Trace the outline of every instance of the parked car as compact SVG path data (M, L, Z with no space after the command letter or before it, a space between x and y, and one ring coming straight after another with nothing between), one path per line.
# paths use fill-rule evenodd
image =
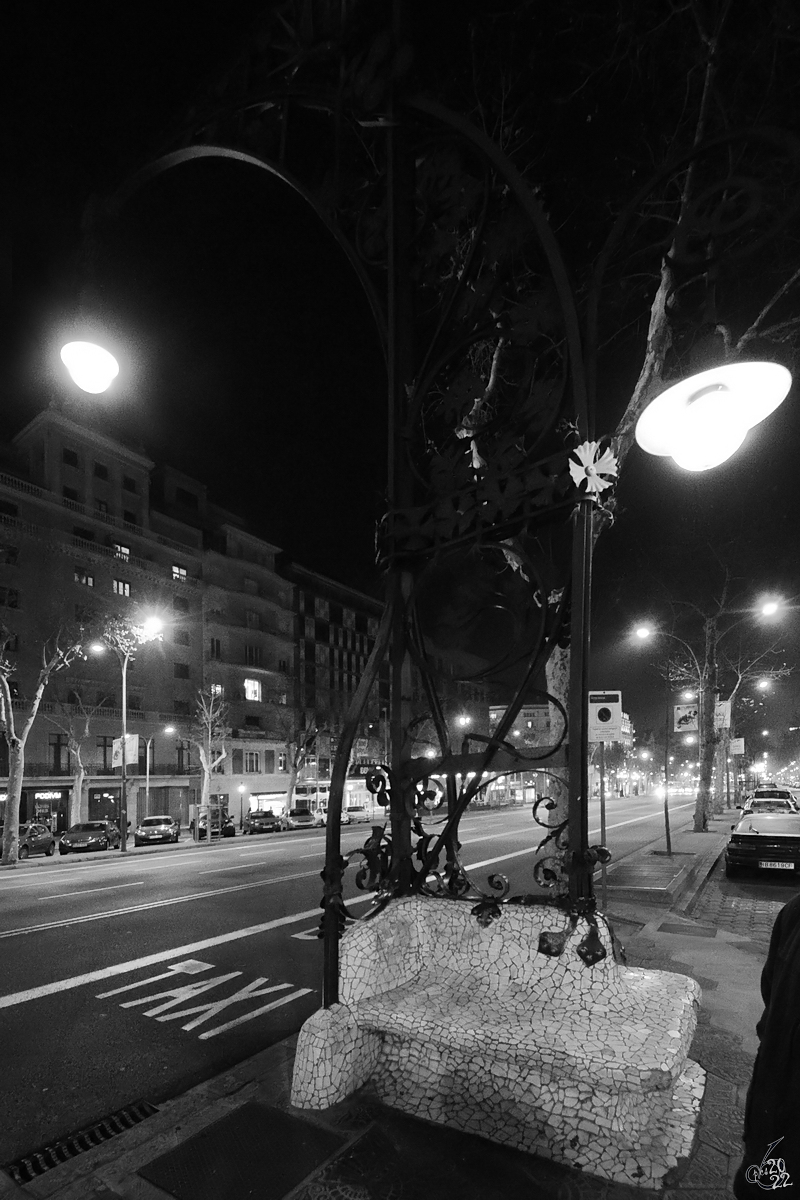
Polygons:
M281 827L280 818L270 810L253 810L244 818L242 832L249 835L268 832L279 831Z
M219 820L215 813L212 823L212 836L235 837L235 825L233 819L225 812ZM202 813L199 818L199 840L206 838L208 833L208 813ZM189 826L193 836L194 833L194 822Z
M327 823L327 806L317 810L315 817L315 823L319 826L325 826ZM351 819L349 813L346 809L342 809L340 816L340 822L343 826L349 824Z
M743 815L754 811L761 812L800 812L795 798L789 788L763 787L755 789L753 793L746 797L742 809Z
M137 826L134 832L134 843L136 847L156 842L167 842L178 843L180 832L180 823L170 815L155 815L144 818Z
M725 853L725 874L730 877L747 868L758 870L778 870L797 874L800 870L800 812L784 810L778 811L753 811L744 814L733 828Z
M26 859L32 854L43 853L48 856L53 856L55 849L56 839L49 829L44 825L36 822L30 822L19 826L19 837L18 856L20 860Z
M305 828L313 828L315 825L315 816L310 809L304 808L293 808L281 818L281 829L286 830Z
M107 820L96 820L73 825L61 836L59 847L59 853L63 855L71 851L79 851L106 850L119 847L121 843L121 834L115 823Z
M361 823L369 823L372 819L370 814L366 807L359 805L352 805L346 810L349 817L350 822Z

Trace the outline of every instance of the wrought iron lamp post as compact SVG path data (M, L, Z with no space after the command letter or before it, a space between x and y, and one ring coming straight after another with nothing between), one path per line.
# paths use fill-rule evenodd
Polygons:
M543 825L555 867L540 866L537 883L563 886L562 901L578 914L594 913L593 872L603 849L589 847L587 714L592 550L603 499L618 472L613 448L598 441L593 427L598 306L602 275L633 214L655 187L697 161L704 147L667 166L639 192L611 230L590 288L585 335L559 246L533 189L499 146L470 120L414 89L406 77L411 57L399 0L379 56L361 43L352 55L343 32L288 61L275 49L261 94L228 103L223 120L218 106L194 113L176 149L134 175L113 198L113 213L151 179L186 162L221 157L266 171L308 202L341 246L364 289L385 350L388 380L388 504L379 533L379 561L385 572L387 604L372 653L348 713L333 766L326 831L324 1004L338 1000L338 939L347 920L339 821L352 746L383 662L391 664L388 767L374 771L368 786L389 811L388 831L377 828L364 849L363 879L383 898L427 891L434 866L441 895L475 899L478 920L492 920L509 886L497 877L488 894L474 888L458 859L458 822L486 778L546 761L520 752L510 736L527 690L571 629L568 697L548 696L564 726L547 755L547 767L569 767L567 818ZM419 616L418 597L438 563L469 550L511 569L528 606L524 665L512 701L489 737L468 732L465 747L453 748ZM637 438L648 452L674 455L690 469L706 469L735 449L751 426L777 404L789 385L784 369L768 370L771 399L750 412L738 385L739 367L728 367L726 375L706 377L646 410ZM553 327L526 333L519 311L503 295L497 256L524 257L529 278L546 280ZM463 182L461 209L434 231L419 223L432 206L416 203L419 181L439 154L451 155ZM434 759L414 752L411 704L416 670L440 746ZM446 779L447 818L437 835L426 834L422 823L433 777ZM229 120L231 129L248 126L248 144L221 144L218 129ZM292 153L294 136L316 137L319 154ZM546 560L531 549L543 539L569 551ZM463 366L473 351L487 359L476 383ZM722 411L729 436L717 448L712 431ZM506 221L514 233L507 251L498 250L498 233ZM341 181L358 178L364 185L355 204ZM689 448L695 434L702 438L701 450ZM370 76L364 58L378 64Z

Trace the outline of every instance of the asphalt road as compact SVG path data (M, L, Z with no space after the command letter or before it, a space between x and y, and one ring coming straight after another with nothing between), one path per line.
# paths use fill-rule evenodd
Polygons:
M325 835L321 829L224 841L211 846L190 844L89 857L40 859L0 872L0 952L3 964L0 1015L5 1120L0 1127L0 1163L5 1163L140 1099L159 1103L296 1031L321 1002L321 943L316 939ZM541 834L528 808L478 813L462 822L463 858L478 882L497 871L509 877L512 893L533 891L532 868ZM617 859L663 833L662 804L654 797L631 797L607 802L607 843ZM694 804L686 797L676 797L671 805L673 829L690 822ZM343 853L362 845L370 827L361 825L342 828ZM355 890L351 867L344 891L356 914L366 912L369 898ZM590 806L590 839L600 841L599 804Z

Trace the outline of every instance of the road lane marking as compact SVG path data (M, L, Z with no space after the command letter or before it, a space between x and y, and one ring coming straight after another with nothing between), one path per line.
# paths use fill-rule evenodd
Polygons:
M170 965L166 971L155 976L98 994L94 997L101 1000L127 991L169 978L174 978L174 973L195 974L212 968L213 964L191 959L184 962Z
M278 999L254 1011L232 1020L214 1029L200 1034L198 1040L207 1040L265 1013L309 994L313 990L308 988L301 988L291 994Z
M299 879L316 877L318 872L304 872L215 889L183 896L151 901L141 904L53 921L0 932L0 940L22 934L70 926L97 920L130 914L181 903L186 903L225 894Z
M0 996L0 1009L11 1007L138 970L190 954L198 953L213 947L274 930L290 924L309 920L320 915L320 909L318 905L312 909L292 914L263 923L232 931L125 962L32 988ZM348 907L365 903L374 903L374 896L370 894L345 901Z
M136 886L144 886L144 881L129 882L131 883L113 884L102 887L62 893L52 894L48 896L38 897L39 901L48 901L57 898L69 897L82 895L104 891Z
M157 1016L156 1021L163 1022L180 1019L195 1014L201 1014L181 1026L182 1030L189 1031L206 1022L213 1019L233 1004L279 992L283 992L295 986L291 983L279 983L265 988L261 986L269 981L266 977L259 977L230 996L215 1000L173 1013Z

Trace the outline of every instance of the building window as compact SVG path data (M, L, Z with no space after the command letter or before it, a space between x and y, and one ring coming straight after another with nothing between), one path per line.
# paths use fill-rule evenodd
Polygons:
M189 612L189 602L185 597L175 596L173 599L173 610L181 612Z
M188 679L190 676L189 664L177 662L174 665L174 677L179 678Z
M123 510L123 521L127 524L139 526L140 523L138 513L128 510Z
M128 708L137 712L143 712L142 696L138 695L129 695L127 698Z
M261 667L261 647L250 644L245 644L245 663L249 666Z
M261 724L259 716L245 716L245 725L249 728L256 728L261 729Z
M82 568L75 568L74 573L74 582L89 587L94 587L94 576L88 573Z
M249 629L259 629L259 614L257 611L248 609L246 612L246 624Z
M130 558L130 547L118 543L114 543L113 546L115 557L128 561Z
M108 481L109 477L109 472L107 466L96 462L94 464L94 476L99 479Z
M178 630L174 632L173 640L175 644L180 645L187 646L191 644L190 632L183 630Z
M79 468L79 456L75 451L64 448L62 451L62 462L66 465L76 468Z
M0 514L2 514L14 518L18 518L18 506L9 502L0 499Z
M67 500L73 503L79 503L79 493L73 488L65 486L62 489L62 497Z
M97 747L99 752L100 766L103 773L111 773L112 767L111 767L113 747L113 738L109 736L102 736L97 738Z
M96 511L102 514L108 514L109 511L108 502L102 499L95 499L95 507Z
M82 527L73 527L73 536L81 540L92 542L95 540L95 535L93 531L81 528Z
M124 490L134 493L137 493L137 484L135 479L129 476L123 474L122 485Z
M212 683L210 686L210 691L212 696L216 696L222 698L224 695L224 689L222 684L218 683Z
M288 660L284 659L280 659L278 662L278 670L282 672L288 672Z
M211 637L209 640L209 658L217 660L221 658L221 643L219 638L215 637Z
M177 743L177 772L180 774L187 774L191 772L191 742L182 740Z
M49 760L50 773L56 775L67 774L69 770L68 761L68 739L66 734L57 733L49 735Z
M15 609L19 608L19 593L17 589L4 587L0 587L0 606Z
M187 579L187 569L179 564L173 564L172 569L172 580L182 582Z
M278 752L277 759L277 768L279 772L285 772L288 770L287 761L287 756L286 752Z
M256 580L246 576L243 581L244 591L251 594L258 594L258 584Z
M244 771L247 773L259 773L259 753L256 751L245 751L244 756Z
M244 682L245 699L249 701L261 701L262 695L261 681L246 678Z
M190 708L188 700L175 699L173 705L175 714L181 716L186 716L190 715Z
M118 579L113 579L113 590L114 594L129 597L131 594L131 588L129 582Z
M263 769L265 774L272 774L275 770L275 750L264 750L264 758Z

